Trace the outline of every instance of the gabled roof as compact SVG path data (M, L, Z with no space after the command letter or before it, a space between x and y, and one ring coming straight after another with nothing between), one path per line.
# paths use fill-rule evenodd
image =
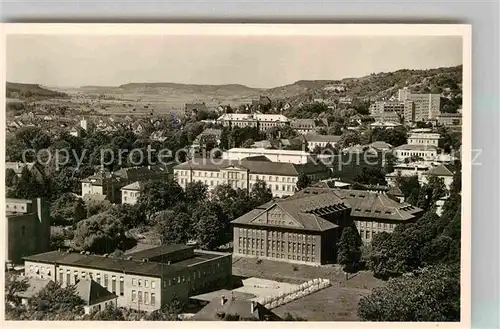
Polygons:
M30 298L36 295L37 294L47 286L52 280L48 279L44 279L35 277L22 277L17 279L17 280L25 278L27 279L28 287L25 291L19 292L18 291L15 295L22 298Z
M454 175L452 171L451 171L444 165L439 165L435 167L434 167L423 173L423 175L427 175L444 176L452 176Z
M145 182L141 181L137 181L123 187L122 188L121 190L126 190L141 191L143 188L145 184Z
M259 303L254 302L253 313L252 310L252 301L246 300L234 299L230 298L222 304L221 298L214 298L210 303L203 308L191 318L192 320L203 321L222 321L221 316L228 315L238 315L242 319L252 319L262 321L268 320L269 321L279 321L282 319L271 311Z
M118 298L118 296L110 292L105 288L95 281L91 279L83 279L78 282L75 287L76 292L83 300L87 306L95 305L96 304L110 300Z
M372 143L371 142L370 146L379 149L390 149L394 147L390 144L383 141L376 141Z

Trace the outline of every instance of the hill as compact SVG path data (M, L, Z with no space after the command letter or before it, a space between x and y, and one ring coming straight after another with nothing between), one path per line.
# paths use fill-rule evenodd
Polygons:
M60 98L67 97L67 94L60 92L55 91L44 88L37 84L30 84L18 83L6 82L6 98L20 99L35 98L39 99L48 98Z

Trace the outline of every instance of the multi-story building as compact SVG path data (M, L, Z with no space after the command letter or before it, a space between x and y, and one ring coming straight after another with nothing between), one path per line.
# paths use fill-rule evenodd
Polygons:
M369 242L376 233L383 232L392 232L397 224L414 222L421 214L422 210L407 204L396 201L390 198L386 194L344 189L309 187L284 200L272 201L260 206L232 222L233 226L234 247L233 252L235 256L263 258L296 263L302 263L318 265L337 262L337 243L343 228L350 226L356 226L363 241Z
M50 205L41 198L31 200L15 199L6 199L6 221L5 260L14 264L21 264L23 257L49 250L51 217L50 216Z
M290 123L290 127L297 131L300 134L304 135L315 132L316 129L320 127L325 126L323 122L312 119L291 119Z
M433 164L430 162L412 162L410 163L404 163L398 164L394 166L394 170L392 173L386 174L386 180L390 186L395 186L397 177L400 176L406 177L413 176L417 176L418 180L421 181L421 177L423 173L424 173L433 167Z
M454 179L454 174L449 168L444 165L438 165L426 171L421 174L419 181L422 185L428 182L429 178L433 176L442 179L447 189L450 190L452 184Z
M441 113L437 118L437 122L441 125L447 126L458 125L462 125L462 114L460 113Z
M120 189L129 184L140 181L157 180L161 180L173 177L172 164L167 165L158 165L143 167L137 167L123 168L115 172L108 172L102 171L94 175L88 177L82 180L82 197L89 194L105 195L110 202L117 203L122 200Z
M235 188L240 188L249 191L257 181L264 181L275 197L281 197L293 195L296 190L296 185L299 175L302 173L308 176L312 181L317 181L329 177L330 171L324 165L311 163L301 164L273 162L266 160L261 157L255 159L249 158L241 160L225 160L193 159L179 165L174 168L174 174L180 186L185 188L188 183L199 181L207 185L209 191L220 185L229 185Z
M269 161L282 163L303 164L310 162L310 154L304 151L288 150L267 149L263 148L233 148L223 153L223 160L238 161L251 157L264 157Z
M399 90L398 95L399 101L406 101L408 100L413 102L413 121L427 121L436 119L440 113L440 94L412 94L408 88L404 88ZM406 118L406 112L405 115Z
M412 133L408 138L408 144L411 145L432 145L437 147L439 143L440 138L440 134L438 133Z
M234 126L242 128L247 127L253 127L257 128L261 131L265 131L268 129L275 127L280 127L285 126L290 124L290 120L283 115L279 114L261 114L253 113L249 114L239 113L227 113L220 116L216 121L225 127L232 127Z
M322 148L326 147L329 143L332 147L335 147L338 142L340 141L341 137L342 136L332 135L323 135L313 134L309 134L304 136L305 141L306 140L309 151L313 151L317 146L321 148Z
M37 277L52 280L65 286L78 284L81 280L93 280L117 296L117 306L143 311L153 311L175 299L186 302L190 296L224 287L231 281L232 267L231 254L216 252L196 250L192 247L181 245L165 245L129 254L126 259L120 259L86 253L80 253L53 251L25 257L25 275L29 277Z
M419 144L405 144L394 148L394 154L398 161L403 162L406 158L417 157L422 159L425 161L435 161L438 155L438 147L433 145L423 144L417 145Z
M133 183L125 186L121 188L122 200L122 204L132 204L130 205L136 204L145 183L142 181L137 181Z
M392 123L399 124L401 121L402 115L397 113L398 112L385 112L381 113L375 114L370 115L373 117L376 122L388 123Z

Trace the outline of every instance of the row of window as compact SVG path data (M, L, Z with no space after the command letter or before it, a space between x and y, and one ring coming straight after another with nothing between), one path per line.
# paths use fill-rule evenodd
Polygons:
M356 226L361 227L370 227L382 229L382 228L387 229L391 228L392 230L396 225L397 224L383 223L370 222L360 221L356 221Z
M430 156L434 154L434 151L418 152L408 151L410 152L405 151L401 151L399 152L400 156L417 156L424 157L430 155L427 153L431 152Z
M83 280L88 278L93 280L109 290L111 292L120 296L124 296L124 278L122 275L118 278L114 275L109 276L108 274L101 275L101 273L97 273L82 271L74 270L73 273L69 270L64 271L63 269L59 269L59 281L67 285L75 284L81 279ZM119 282L119 291L117 294L117 279Z
M288 258L289 260L308 261L315 262L315 258L313 254L310 258L309 256L291 255L289 253ZM238 249L238 254L243 254L255 256L264 256L264 252L263 251L259 251L243 249ZM269 252L269 250L266 254L267 257L282 259L286 259L285 254L279 253Z
M156 282L154 281L149 282L151 281L145 279L144 282L144 287L147 288L151 287L151 289L155 289L156 287ZM132 285L133 287L137 286L139 287L143 287L143 279L140 279L132 278Z
M438 145L438 141L436 140L430 140L414 139L410 138L409 141L410 144L429 144Z
M292 242L276 241L268 240L266 245L264 239L257 239L243 238L239 237L239 245L241 248L249 250L254 249L265 249L266 247L270 250L274 251L274 250L282 252L286 251L295 253L304 254L313 254L315 247L315 243L298 243ZM287 249L284 247L287 246Z
M296 183L296 177L289 177L266 175L249 175L249 180L260 180L272 182L273 181L279 182ZM194 177L203 177L220 178L220 172L194 171L193 174ZM227 172L227 178L232 179L245 179L245 174L241 174L241 176L239 172ZM182 171L178 171L179 176L188 176L189 171L185 171L181 170ZM222 171L222 178L226 178L226 173Z
M269 231L264 230L254 229L239 228L239 237L250 237L263 238L267 237L268 239L275 240L283 240L287 239L289 241L303 241L314 242L315 240L313 236L308 234L293 233L289 232ZM279 215L277 214L270 214L270 216L275 215ZM265 234L267 231L267 235Z
M139 197L140 193L141 192L132 191L128 191L124 190L123 193L125 195L129 195L131 197Z
M140 304L155 306L156 304L156 297L155 293L151 293L147 292L132 290L132 301L133 303L138 302L136 303Z

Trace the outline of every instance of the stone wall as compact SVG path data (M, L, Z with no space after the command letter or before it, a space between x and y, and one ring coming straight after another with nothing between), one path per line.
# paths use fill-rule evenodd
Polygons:
M283 293L279 295L261 298L255 301L265 306L268 309L273 309L280 306L298 299L311 294L315 292L331 286L330 280L318 278L319 279L314 279L301 284L292 290Z

